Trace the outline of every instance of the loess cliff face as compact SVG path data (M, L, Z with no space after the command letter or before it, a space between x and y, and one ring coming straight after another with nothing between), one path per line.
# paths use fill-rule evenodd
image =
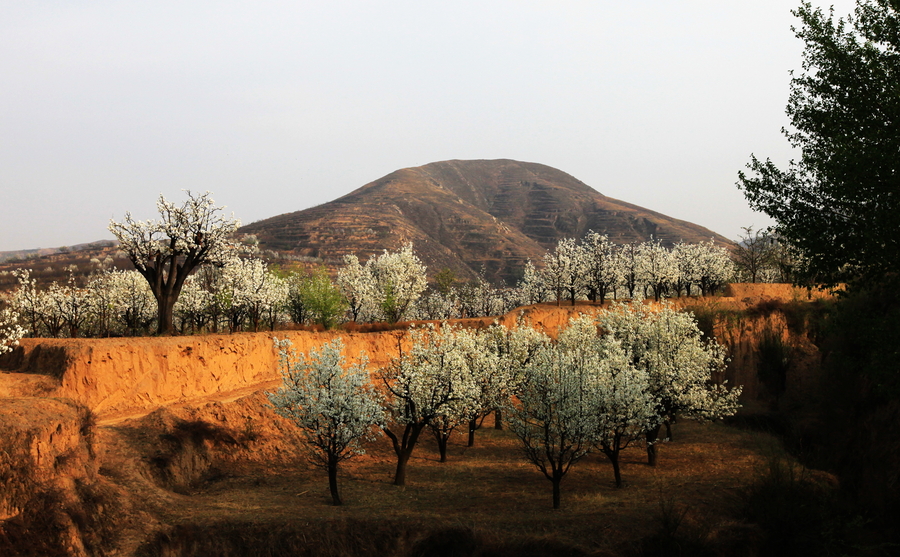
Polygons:
M343 339L350 359L356 358L360 351L366 351L376 366L387 362L388 355L396 351L396 338L388 334L315 333L286 331L275 333L253 333L188 337L107 339L22 339L20 347L0 361L1 368L19 373L4 374L6 394L27 394L29 388L82 403L101 418L150 410L161 406L243 391L249 388L265 388L280 381L273 337L290 339L298 351L305 352L339 336Z
M371 369L387 366L406 344L402 330L373 333L280 331L274 332L155 338L85 339L24 339L16 350L0 358L0 396L48 396L68 399L84 405L101 420L144 414L163 406L209 400L232 400L256 391L276 388L279 383L278 355L273 342L274 338L289 339L297 351L306 352L336 338L343 340L345 358L355 362L361 353L367 354ZM729 383L744 385L750 395L755 396L758 340L763 333L777 332L785 344L798 349L806 360L818 358L811 343L803 334L792 333L783 315L777 312L758 313L735 318L738 313L762 300L804 300L812 294L786 285L733 285L723 298L675 300L674 304L715 313L714 334L731 349L731 363L728 374ZM574 306L545 304L521 308L496 320L512 328L520 318L554 335L575 314L595 312L602 308L586 303ZM494 318L459 321L465 326L487 327Z
M86 406L101 420L120 419L125 416L144 414L158 407L181 403L233 399L260 390L277 388L281 379L273 338L289 339L297 351L305 353L337 338L342 339L346 359L356 362L361 353L366 354L372 369L387 366L407 343L402 330L371 333L280 331L276 332L153 338L85 339L22 339L15 351L0 357L0 380L0 396L50 396L70 399ZM545 305L522 308L497 320L512 328L519 316L553 334L567 323L572 314L598 311L596 306L581 304L573 307ZM485 327L495 320L487 319L460 320L470 326Z

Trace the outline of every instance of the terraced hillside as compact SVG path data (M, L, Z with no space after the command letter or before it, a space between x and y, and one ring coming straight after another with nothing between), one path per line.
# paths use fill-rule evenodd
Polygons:
M323 259L326 265L337 265L344 254L355 253L363 260L384 249L397 249L404 241L412 241L420 258L433 271L448 267L464 278L474 277L483 268L490 280L512 282L518 277L526 260L537 260L562 237L581 237L591 229L609 235L615 242L624 243L659 238L666 244L715 240L726 244L730 241L706 228L608 197L566 173L545 165L501 159L497 160L444 161L395 171L331 202L304 210L283 214L243 227L240 232L257 236L263 248Z

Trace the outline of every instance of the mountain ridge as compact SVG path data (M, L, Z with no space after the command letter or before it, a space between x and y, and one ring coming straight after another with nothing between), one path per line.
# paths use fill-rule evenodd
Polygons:
M607 234L613 242L626 243L657 238L668 246L679 241L694 243L712 239L727 246L733 242L703 227L603 195L573 176L547 165L502 159L440 161L417 167L398 169L332 201L303 210L278 215L242 227L239 232L257 235L261 248L320 258L330 267L338 266L342 256L354 252L362 259L412 241L417 254L433 273L447 267L466 280L482 273L490 280L514 283L527 260L537 261L563 237L581 237L590 230Z

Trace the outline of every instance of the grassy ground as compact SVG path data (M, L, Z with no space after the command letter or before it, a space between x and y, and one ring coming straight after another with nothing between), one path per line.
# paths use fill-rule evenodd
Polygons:
M333 530L349 527L364 530L390 524L395 536L406 538L399 545L413 547L426 531L452 530L473 533L484 543L508 544L525 540L541 540L568 544L590 553L623 554L639 552L639 540L661 535L701 541L708 546L725 548L746 536L743 525L733 519L742 492L753 480L765 459L769 438L720 425L683 422L675 427L676 440L661 447L658 467L646 466L644 451L638 447L626 449L621 460L625 487L615 489L611 467L603 455L590 455L573 467L562 483L562 509L552 510L550 481L521 457L517 439L509 432L485 428L478 432L475 447L467 448L462 434L452 439L448 463L439 463L435 442L426 438L410 461L406 487L393 486L394 455L386 438L370 445L367 454L345 463L340 479L345 506L331 506L325 473L302 463L288 469L234 468L151 511L165 522L181 527L172 536L227 536L231 528L246 537L249 525L265 525L268 532L289 526L294 535L306 528L315 532L324 525Z

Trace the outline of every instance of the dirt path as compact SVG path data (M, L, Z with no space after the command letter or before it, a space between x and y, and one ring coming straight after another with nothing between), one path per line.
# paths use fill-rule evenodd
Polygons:
M139 419L163 407L171 407L186 406L199 407L213 402L229 403L261 391L273 391L281 385L281 380L263 382L243 388L194 398L188 398L175 402L151 408L144 408L131 411L108 413L101 413L96 422L98 426L106 426L119 424L128 420Z

